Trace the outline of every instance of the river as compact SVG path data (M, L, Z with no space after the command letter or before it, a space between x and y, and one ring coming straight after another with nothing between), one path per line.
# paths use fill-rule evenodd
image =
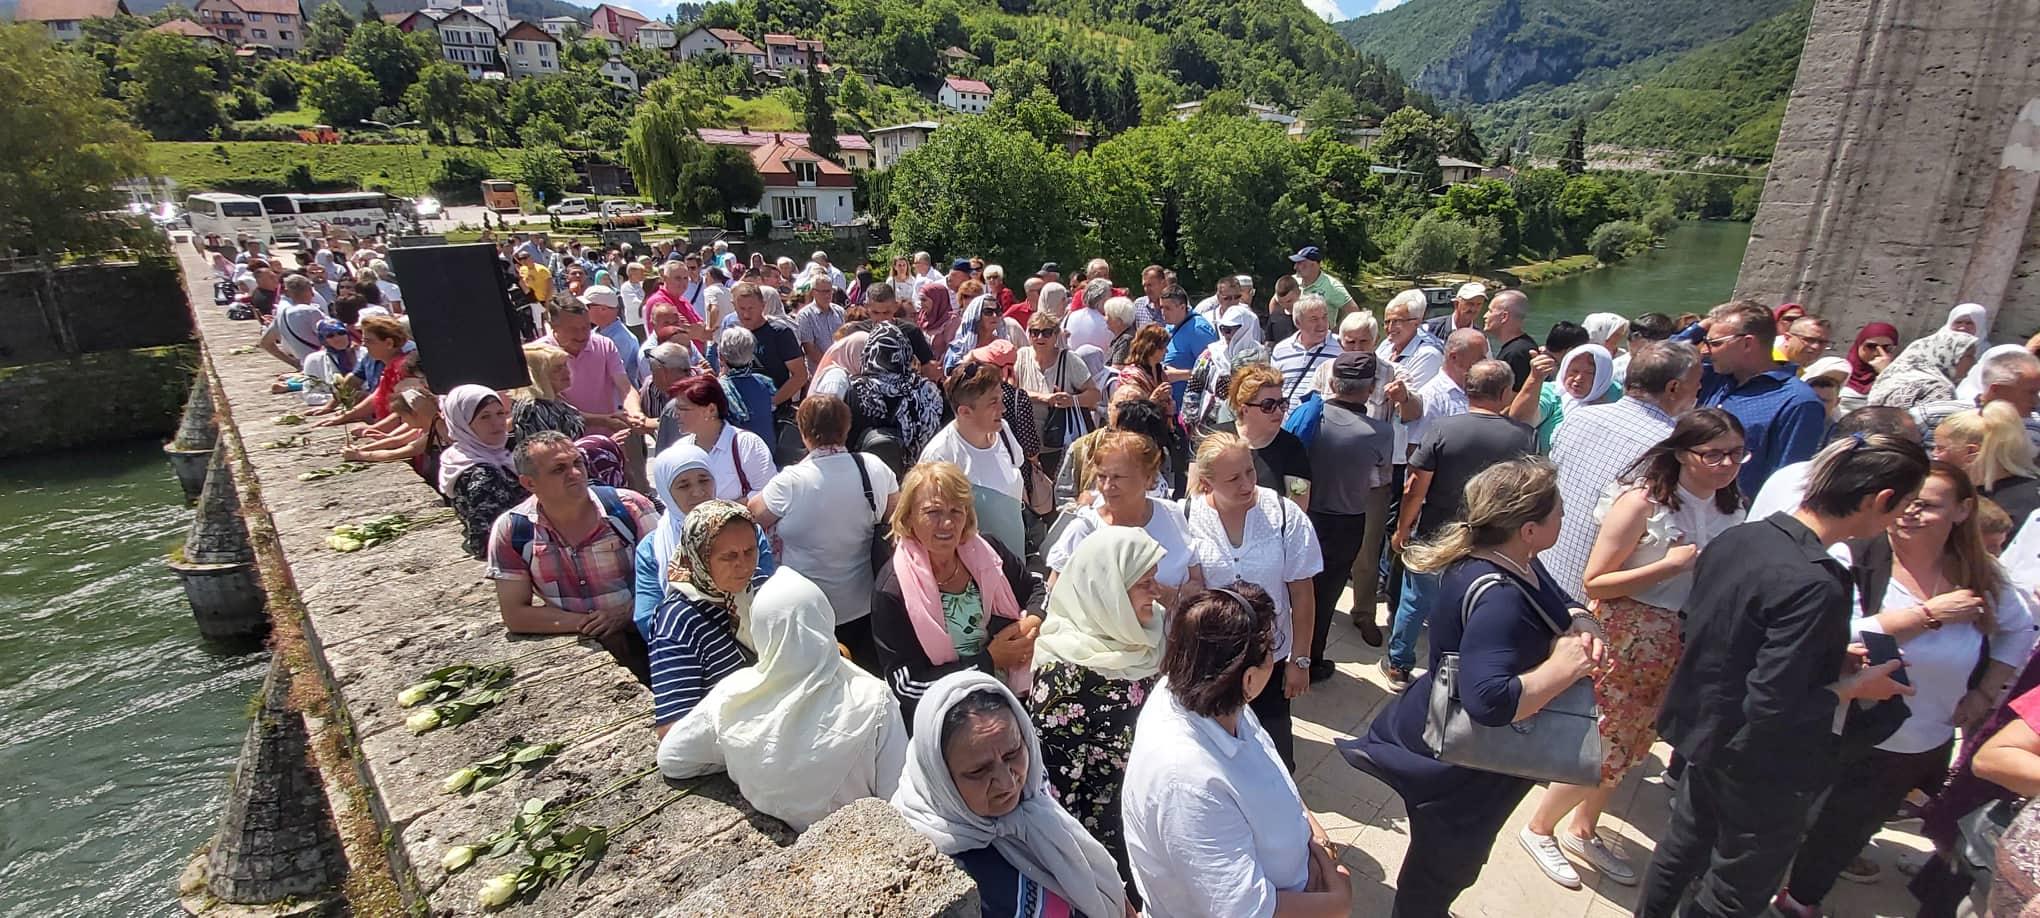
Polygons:
M211 646L199 638L176 579L161 562L192 520L159 449L147 443L0 464L0 614L10 625L0 632L0 918L88 915L158 915L172 913L171 886L192 852L215 831L226 786L246 723L248 699L259 686L265 656ZM1578 320L1589 312L1701 312L1730 296L1749 232L1746 223L1684 223L1669 234L1664 249L1532 289L1531 329L1539 337L1558 319Z
M1591 312L1613 312L1631 317L1648 312L1662 312L1675 317L1683 312L1704 313L1731 297L1751 228L1748 222L1684 221L1667 234L1663 246L1605 268L1584 272L1528 289L1532 309L1527 323L1530 333L1540 339L1553 323L1562 320L1577 322Z
M0 618L8 623L0 632L0 917L166 915L174 912L172 884L189 857L216 830L228 780L247 721L248 701L261 682L266 655L210 646L199 637L176 577L161 563L193 519L156 443L140 443L0 464Z

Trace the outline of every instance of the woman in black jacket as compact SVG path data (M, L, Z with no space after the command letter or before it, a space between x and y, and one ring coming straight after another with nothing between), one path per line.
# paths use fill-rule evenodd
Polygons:
M901 703L903 717L912 724L912 711L931 683L952 672L974 668L1000 678L1017 691L1027 687L1035 638L1042 622L1038 613L1043 591L1017 555L977 531L970 484L959 467L942 461L918 464L905 476L891 523L896 543L891 561L878 573L869 618L884 676Z

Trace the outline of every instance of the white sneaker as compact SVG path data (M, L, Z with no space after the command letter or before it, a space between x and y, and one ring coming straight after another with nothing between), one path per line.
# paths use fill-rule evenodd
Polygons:
M1586 863L1604 877L1622 885L1633 886L1637 884L1637 877L1630 861L1597 835L1590 838L1581 838L1568 831L1558 836L1560 844L1564 851Z
M1519 842L1540 869L1553 881L1569 889L1577 890L1582 888L1582 881L1553 836L1536 834L1525 828L1519 834Z

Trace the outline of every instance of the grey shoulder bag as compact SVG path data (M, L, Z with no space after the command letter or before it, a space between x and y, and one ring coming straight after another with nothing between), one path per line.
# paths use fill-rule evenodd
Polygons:
M1445 653L1432 677L1424 737L1439 761L1452 765L1539 781L1582 786L1599 785L1603 751L1598 725L1600 716L1591 678L1580 678L1534 715L1504 726L1487 726L1475 722L1465 713L1458 694L1458 653ZM1461 610L1462 626L1470 619L1474 606L1482 595L1505 582L1522 592L1534 607L1537 599L1512 578L1495 572L1478 577L1468 588ZM1549 617L1539 614L1540 621L1551 628Z

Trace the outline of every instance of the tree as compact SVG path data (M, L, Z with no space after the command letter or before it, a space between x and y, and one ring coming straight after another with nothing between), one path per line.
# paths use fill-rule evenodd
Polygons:
M834 161L839 154L838 126L833 106L824 81L815 66L815 59L810 55L806 71L805 128L809 138L808 146L817 156Z
M1567 181L1557 200L1559 214L1562 219L1566 236L1576 246L1587 245L1589 235L1593 230L1616 216L1611 193L1607 185L1596 177L1580 175Z
M211 43L202 43L180 35L158 32L144 32L131 39L123 48L121 56L131 79L122 89L136 123L161 140L191 140L207 138L209 132L226 124L226 115L214 90L224 62L222 53Z
M269 100L274 109L284 110L297 108L299 101L304 71L302 66L291 61L275 60L268 64L256 82L255 89Z
M1560 168L1569 175L1577 176L1583 174L1586 168L1586 137L1587 123L1585 117L1581 116L1573 120L1563 154L1560 160Z
M391 105L401 104L404 94L416 79L426 60L400 29L379 20L366 20L347 39L345 58L368 73L378 85L380 104Z
M519 181L528 187L534 195L542 200L555 200L575 178L571 163L563 152L557 147L528 147L517 161L516 172Z
M90 58L69 52L50 41L42 23L0 25L0 123L8 126L0 135L0 254L50 255L63 252L86 254L139 243L145 238L140 226L103 216L120 208L125 198L117 184L147 173L146 137L129 124L116 102L79 88L99 85L97 68Z
M650 86L631 121L621 151L624 162L629 167L638 187L655 201L670 206L677 204L682 187L682 174L700 142L688 114L686 90L676 79L667 79Z
M405 93L404 101L411 114L430 130L435 130L449 143L460 144L460 128L469 119L467 90L469 82L463 70L449 62L436 60L420 71L417 80Z
M1391 114L1382 123L1382 136L1374 148L1384 163L1419 175L1421 188L1434 188L1442 181L1437 159L1444 151L1447 141L1444 124L1427 113L1414 107L1406 107Z
M683 165L677 204L684 214L700 220L718 216L727 225L737 211L755 207L764 195L765 188L763 180L746 150L723 146L708 147L704 145Z
M1300 115L1309 131L1329 130L1335 133L1360 126L1362 114L1351 94L1337 87L1327 87L1316 96L1311 103L1304 108Z
M1024 98L1011 92L1003 92L996 95L986 114L987 118L1028 134L1048 147L1061 148L1066 137L1077 127L1077 122L1059 106L1055 96L1045 88L1037 86Z
M1445 148L1448 155L1474 162L1481 162L1486 159L1486 152L1470 120L1462 115L1450 115L1442 121L1446 137Z
M1433 212L1426 215L1415 224L1390 257L1389 264L1400 276L1415 277L1451 269L1462 263L1468 252L1478 246L1477 234L1471 226Z
M308 57L322 59L340 56L345 50L348 38L355 28L355 21L338 0L328 0L317 8L308 21L304 32L302 54Z
M346 59L331 59L313 65L306 70L306 87L303 100L314 108L327 123L338 126L353 125L371 117L378 103L379 89L373 77L361 67Z
M837 82L834 101L835 109L853 122L863 122L867 127L871 126L870 111L875 101L869 85L855 71L844 71Z
M1074 253L1076 226L1072 208L1074 171L1067 156L1049 151L1029 138L982 119L964 119L935 132L926 144L908 153L894 166L889 194L894 244L908 250L923 249L948 254L985 253L1022 265L1066 258Z
M532 117L524 126L520 138L526 147L537 146L565 147L567 132L561 124L547 113Z
M1523 213L1513 190L1507 183L1492 179L1483 179L1451 186L1436 210L1447 217L1472 225L1485 218L1493 221L1498 235L1497 248L1499 252L1514 253L1519 245Z
M1651 233L1646 227L1632 221L1617 220L1605 223L1594 229L1588 239L1587 246L1590 253L1601 262L1610 263L1620 260L1642 249L1649 244Z

